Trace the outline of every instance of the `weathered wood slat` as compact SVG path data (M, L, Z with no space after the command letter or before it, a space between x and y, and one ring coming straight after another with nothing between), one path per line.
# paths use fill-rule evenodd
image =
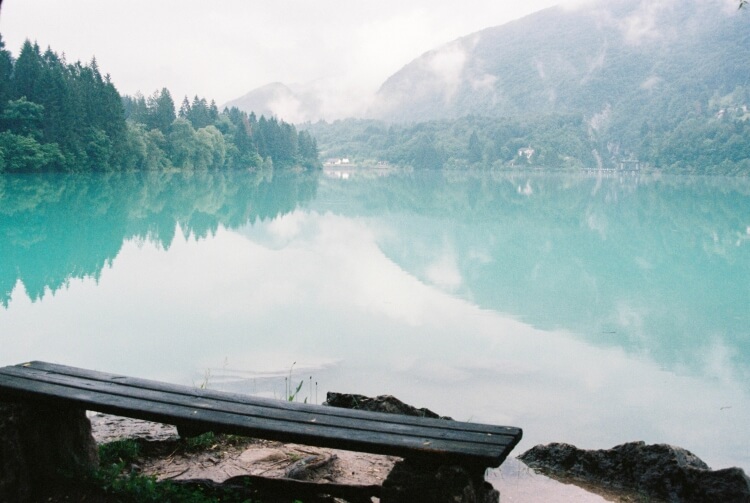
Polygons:
M74 377L80 377L94 381L113 382L138 388L172 392L195 398L216 397L224 401L245 404L256 404L272 409L297 411L307 409L320 415L360 419L365 415L377 418L377 422L425 426L433 426L442 430L472 431L497 435L517 436L518 428L457 421L447 422L441 419L416 417L333 407L322 408L316 405L265 398L228 392L218 392L214 390L194 388L156 381L49 363L36 361L16 366L28 369L42 370L52 374L67 375Z
M93 391L125 398L134 398L167 404L205 410L217 410L265 419L273 419L302 424L316 423L319 428L327 427L368 431L373 430L431 439L441 439L488 444L506 445L509 436L506 432L488 439L489 433L471 432L449 429L443 429L436 425L426 426L379 422L366 415L357 418L329 416L318 413L327 410L322 407L310 407L303 410L281 410L252 403L252 397L248 397L248 403L242 404L232 401L228 402L213 396L194 397L175 392L157 391L145 388L137 388L110 382L94 381L28 369L11 368L6 370L0 370L0 374L29 380L35 384L44 382L67 387L73 390Z
M481 458L487 461L496 453L498 446L487 445L483 446L472 443L418 437L384 432L340 428L322 427L313 422L303 423L249 416L217 410L205 409L178 404L124 396L88 389L73 388L58 384L0 375L0 388L5 387L8 379L15 379L12 383L17 391L16 396L27 396L32 393L49 400L63 400L90 409L127 416L133 416L160 422L183 424L199 429L209 429L219 432L241 434L288 442L294 442L385 454L417 457L443 455L450 455L459 458Z
M499 466L521 438L521 429L402 416L285 402L210 390L199 390L187 387L39 362L0 368L0 396L24 400L33 399L71 403L87 409L225 433L232 433L282 441L405 457L440 458L463 464L490 466Z

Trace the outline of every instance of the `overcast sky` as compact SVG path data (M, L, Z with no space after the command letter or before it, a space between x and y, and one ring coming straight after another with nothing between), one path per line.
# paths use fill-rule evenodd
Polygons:
M16 57L25 38L66 55L68 61L88 61L95 55L102 73L109 73L121 94L150 93L167 86L178 105L184 96L200 95L221 104L268 83L303 84L320 81L339 86L342 93L374 92L385 79L417 56L444 43L487 27L498 25L561 2L557 0L331 0L219 0L212 2L192 0L134 0L127 2L92 0L3 0L0 15L0 31L7 47Z

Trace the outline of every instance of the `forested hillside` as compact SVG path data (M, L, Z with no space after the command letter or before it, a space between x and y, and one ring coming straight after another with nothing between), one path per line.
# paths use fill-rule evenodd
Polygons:
M385 81L369 116L382 122L333 124L333 128L351 140L348 157L369 156L373 143L385 145L380 159L426 167L473 165L536 165L554 167L595 167L616 168L626 165L699 171L750 172L750 71L750 12L717 0L687 0L683 2L618 0L586 3L576 8L553 7L510 23L469 35L421 56ZM321 147L335 155L340 146L320 137ZM324 125L311 130L328 138Z
M689 118L679 122L674 129L659 132L649 131L643 138L640 147L633 151L623 151L606 139L595 136L582 116L574 114L556 114L525 119L513 118L497 118L475 115L449 120L437 120L409 124L389 123L373 120L350 119L329 124L324 122L303 125L320 143L322 156L329 158L348 158L358 166L382 162L419 169L494 169L536 167L556 169L656 169L674 172L700 174L750 174L750 123L747 119L722 117L709 121Z
M430 121L413 124L389 124L382 121L351 119L330 124L322 123L304 125L320 142L323 156L331 158L350 158L358 164L380 162L420 169L475 169L536 166L566 168L597 167L598 160L589 137L587 126L578 115L551 115L530 120L502 119L480 116L468 116L453 120Z
M612 123L621 128L632 123L636 132L642 126L641 119L659 116L663 119L696 111L696 106L706 107L710 101L733 93L737 87L748 87L747 63L750 59L750 13L718 0L653 1L637 0L609 0L584 3L577 7L553 7L506 24L486 29L454 41L421 56L390 77L381 87L378 100L372 110L373 118L413 121L453 118L473 114L491 115L496 117L545 115L551 113L583 113L588 119L610 110Z
M150 96L121 97L108 75L102 75L95 58L89 64L71 63L50 49L42 52L37 44L26 41L15 60L0 39L0 172L112 170L178 168L184 169L276 167L314 167L319 166L316 141L306 131L298 132L294 126L276 119L257 118L233 108L219 112L216 105L196 96L191 104L186 97L178 112L168 89L163 89Z

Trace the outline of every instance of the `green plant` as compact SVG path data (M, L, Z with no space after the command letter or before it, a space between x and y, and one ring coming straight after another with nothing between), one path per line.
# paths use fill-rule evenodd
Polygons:
M131 440L107 443L100 447L100 467L86 478L83 483L97 488L112 497L112 501L124 503L155 503L159 502L190 503L215 503L231 501L253 503L240 490L232 488L209 487L199 484L182 484L171 481L159 481L153 476L149 476L126 470L129 464L134 460L132 456L138 452L138 443Z
M294 391L292 393L288 394L288 401L295 401L303 384L304 380L301 380ZM305 398L304 402L306 403L307 402L307 398Z
M109 470L100 470L93 476L93 482L117 501L125 503L156 503L160 502L189 503L216 503L230 501L252 503L250 499L246 498L239 490L227 488L209 488L197 484L185 485L170 481L157 481L155 477L132 473L125 475Z
M217 445L217 435L212 432L208 432L192 437L186 438L184 443L185 451L189 452L202 451L211 449Z
M140 445L136 440L128 439L124 439L103 444L99 446L98 451L100 461L100 465L104 466L133 463L137 460L140 455Z
M205 370L203 380L198 386L199 389L207 389L209 388L209 384L211 377L211 373L210 368L209 368Z
M203 451L208 451L221 450L229 446L237 446L241 447L254 441L246 436L227 434L219 434L212 432L206 432L194 437L189 437L182 440L176 452L187 453L191 453Z
M292 366L290 367L289 376L285 380L285 399L290 402L295 401L303 385L304 381L302 379L293 391L292 390L293 385L291 385L293 369L297 362L293 362ZM307 397L304 402L307 403Z

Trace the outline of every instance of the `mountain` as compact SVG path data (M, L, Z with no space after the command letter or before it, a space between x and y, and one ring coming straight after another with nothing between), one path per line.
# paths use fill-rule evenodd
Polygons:
M235 107L248 113L254 112L259 118L262 114L267 117L275 116L292 123L299 123L316 119L320 114L321 103L315 92L302 88L295 91L283 84L276 82L257 88L238 98L227 102L224 106L229 108Z
M497 117L530 117L554 114L582 114L593 129L600 132L615 128L623 141L638 136L647 121L649 128L671 118L690 114L747 113L750 96L750 12L738 11L736 2L720 0L609 0L597 2L585 2L577 8L557 7L547 9L510 23L468 35L427 53L408 64L383 84L369 113L370 118L405 122L450 119L474 114Z
M272 83L253 90L243 96L227 102L224 106L237 108L247 113L255 112L256 116L264 115L268 117L273 116L297 124L322 120L333 121L350 117L363 116L371 98L371 93L363 92L360 87L351 85L337 75L330 75L313 81L288 85L280 83Z

